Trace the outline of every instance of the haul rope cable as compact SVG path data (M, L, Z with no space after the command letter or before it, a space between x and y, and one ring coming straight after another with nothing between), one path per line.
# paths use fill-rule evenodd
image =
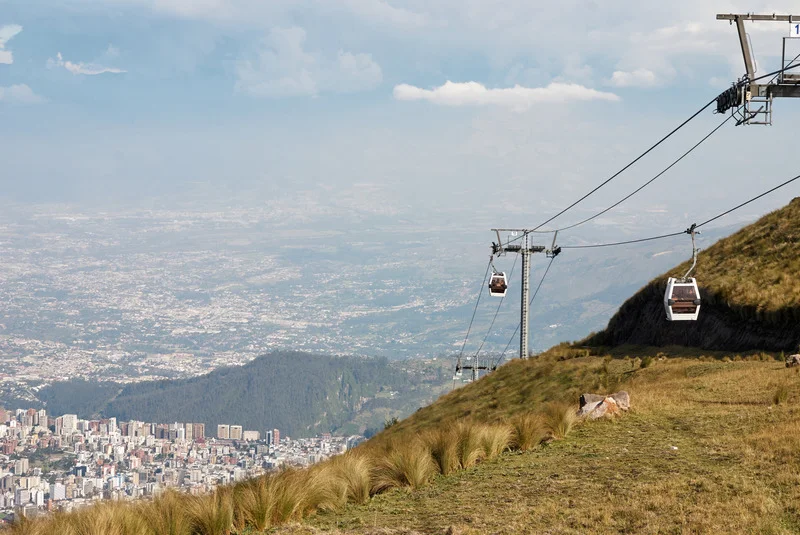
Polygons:
M582 197L561 211L530 231L534 232L543 226L552 221L581 202L604 186L638 161L666 140L696 117L718 99L715 97L691 116L639 156L616 173L604 181ZM770 76L775 76L783 72L800 66L800 63L796 63L751 80L741 80L734 85L740 87Z
M662 235L625 241L601 244L579 245L569 245L561 246L562 249L571 249L594 248L616 246L668 238L684 234L688 231L681 231ZM799 179L800 179L800 174L750 199L705 221L699 224L695 225L695 229L703 226L718 219L779 189Z
M460 368L461 362L466 344L472 327L481 298L488 274L492 264L492 259L490 256L489 264L488 262L484 276L471 318L457 362L456 367L457 372ZM453 388L455 388L455 377L454 375L453 384Z
M542 227L565 213L606 185L647 155L704 111L716 101L715 97L689 117L645 151L618 171L577 200L556 214L534 228L530 232L535 232Z
M629 194L610 206L599 212L579 222L563 227L557 229L553 229L546 232L558 232L574 228L584 224L602 215L618 206L639 192L659 178L676 165L719 130L723 126L735 116L729 115L721 123L694 145L660 172Z
M692 120L709 106L716 101L716 97L694 114L649 148L634 160L579 199L566 208L533 229L528 231L521 236L509 240L508 243L515 242L522 238L525 234L533 232L540 233L551 233L557 229L542 231L538 229L555 219L581 202L614 179L663 142ZM800 67L800 62L797 62L767 74L757 77L752 80L742 80L734 84L738 87L769 77L775 77L780 73ZM603 212L604 213L615 206L616 204ZM695 148L693 147L689 152Z

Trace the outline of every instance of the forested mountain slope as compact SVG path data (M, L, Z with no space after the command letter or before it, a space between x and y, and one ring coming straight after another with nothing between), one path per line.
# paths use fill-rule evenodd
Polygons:
M405 404L413 404L412 410L431 401L439 393L438 389L445 381L439 368L418 364L414 370L405 370L402 363L392 363L383 358L337 357L299 352L274 352L258 358L243 366L218 369L206 375L188 379L158 381L124 385L109 383L92 384L82 381L55 384L41 390L38 397L47 404L48 410L56 414L76 412L81 417L97 416L116 417L121 421L134 419L149 422L201 422L206 424L206 435L216 434L216 425L223 423L241 425L246 429L260 430L278 428L286 436L306 436L338 429L361 411L383 408L402 410Z

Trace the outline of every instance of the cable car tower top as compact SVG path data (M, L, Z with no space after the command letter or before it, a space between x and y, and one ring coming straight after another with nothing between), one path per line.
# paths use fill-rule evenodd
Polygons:
M717 14L715 19L728 21L736 24L745 66L745 74L738 82L717 97L717 113L724 113L729 110L744 107L736 125L746 124L772 125L772 102L774 98L800 98L800 75L782 71L800 59L800 52L787 62L787 43L800 43L800 15ZM755 75L756 65L749 37L745 30L744 24L745 20L754 21L789 22L789 36L783 38L781 71L773 78L764 83L757 83Z

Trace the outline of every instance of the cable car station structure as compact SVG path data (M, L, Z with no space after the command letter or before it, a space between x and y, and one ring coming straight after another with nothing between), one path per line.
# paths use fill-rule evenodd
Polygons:
M756 65L749 37L745 30L745 21L789 22L790 34L782 40L781 69L785 69L800 60L800 53L787 60L787 43L800 43L800 15L784 15L728 14L717 14L716 20L726 20L736 25L745 67L745 74L738 82L717 97L717 112L721 113L741 107L741 115L737 117L737 125L772 125L772 106L774 98L800 98L800 74L781 71L765 83L760 83L755 75Z

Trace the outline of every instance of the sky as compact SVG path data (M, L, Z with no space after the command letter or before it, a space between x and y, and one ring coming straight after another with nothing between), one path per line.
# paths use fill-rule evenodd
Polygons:
M16 202L135 203L154 198L179 200L199 188L210 198L251 191L250 200L284 191L354 190L365 184L376 185L406 212L427 215L445 212L467 224L478 209L496 214L499 225L531 226L609 176L731 84L744 71L735 27L715 19L716 13L741 12L788 13L798 3L786 0L637 2L625 0L575 2L441 0L0 0L0 199ZM722 210L797 174L796 139L800 101L776 101L774 127L725 127L698 151L633 200L596 222L594 229L633 224L646 228L652 211L674 213L679 225ZM660 170L722 120L708 110L640 164L577 208L575 218L614 201ZM761 74L780 68L781 38L789 35L789 23L747 23ZM781 206L800 191L798 186L749 207L743 218Z

